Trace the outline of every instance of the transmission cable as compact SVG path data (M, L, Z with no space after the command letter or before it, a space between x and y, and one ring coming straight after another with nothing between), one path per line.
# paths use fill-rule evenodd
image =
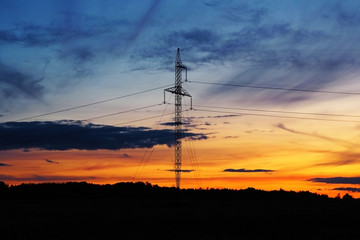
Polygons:
M302 117L288 116L276 115L264 114L246 113L233 112L225 111L214 110L200 109L194 108L193 110L197 111L208 112L218 113L235 114L235 116L244 116L248 115L251 116L270 117L287 118L292 119L311 120L323 121L340 122L346 122L359 123L360 121L349 120L339 119L328 119L314 118Z
M189 80L186 82L192 83L203 84L212 85L216 85L234 87L241 87L246 88L263 89L276 90L289 91L307 92L316 93L335 94L350 95L360 95L360 93L358 92L348 92L334 91L314 90L310 89L290 88L277 87L263 86L252 85L238 84L217 83L216 82L196 81Z
M360 118L360 115L355 115L341 114L323 113L305 112L293 111L273 110L260 109L248 108L238 108L230 107L218 106L198 105L192 105L195 107L213 108L220 109L228 109L232 110L249 111L262 112L277 113L294 114L305 115L313 115L322 116L341 117L345 117Z
M138 177L142 174L143 170L147 164L155 149L153 146L149 154L148 153L148 149L145 150L141 160L137 168L134 176L132 180L134 183ZM160 119L156 125L158 126L155 129L155 130L160 126L162 119L165 114L166 111L169 104L166 104L166 105L163 111L161 117L160 115ZM171 97L171 96L172 95L168 96ZM154 123L153 127L155 125ZM147 157L145 156L148 155Z
M6 121L9 122L17 122L31 119L55 114L68 111L86 107L95 105L112 101L117 100L123 98L129 97L145 93L168 87L173 85L174 84L170 84L166 85L158 87L129 94L117 97L106 99L90 103L76 106L68 108L55 111L37 115L32 116L14 120L12 121Z

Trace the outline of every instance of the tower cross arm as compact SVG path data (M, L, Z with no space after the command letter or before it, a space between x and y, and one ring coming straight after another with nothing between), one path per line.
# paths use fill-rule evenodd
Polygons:
M166 90L163 90L171 93L178 94L184 96L192 97L184 88L180 87L181 88L177 87L172 87L165 89Z

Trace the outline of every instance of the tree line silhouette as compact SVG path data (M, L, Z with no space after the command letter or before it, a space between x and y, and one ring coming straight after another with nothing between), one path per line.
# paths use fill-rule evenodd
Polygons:
M103 185L84 182L48 183L24 183L17 185L9 185L0 180L0 197L13 197L34 198L39 197L60 198L71 197L92 198L115 197L162 197L169 198L183 196L181 197L202 198L245 198L249 199L256 198L266 199L299 200L327 200L331 199L326 195L314 193L307 191L300 191L300 192L280 190L267 191L250 188L238 190L236 189L216 189L212 188L202 189L180 189L173 187L160 187L147 182L121 182L114 184L107 184ZM345 194L342 199L347 200L351 200L355 199L351 195ZM341 199L340 194L334 199Z
M0 239L188 239L333 239L354 239L358 231L357 219L360 213L360 199L353 199L350 195L334 198L309 192L299 192L279 190L273 191L266 191L250 188L242 190L222 189L181 189L159 186L141 182L133 182L101 185L82 182L23 184L10 186L0 181Z

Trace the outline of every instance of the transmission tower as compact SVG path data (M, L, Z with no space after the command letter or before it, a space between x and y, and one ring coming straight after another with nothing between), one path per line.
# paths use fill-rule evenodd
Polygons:
M182 63L180 54L180 50L178 47L177 54L175 64L175 86L164 90L164 103L165 101L165 91L175 94L175 158L174 167L176 187L180 188L181 173L182 157L182 97L185 96L192 98L192 97L182 86L182 71L185 70L185 81L187 81L187 69Z

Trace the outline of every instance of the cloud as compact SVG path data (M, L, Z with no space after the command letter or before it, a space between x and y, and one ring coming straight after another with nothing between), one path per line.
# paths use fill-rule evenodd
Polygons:
M222 171L225 172L237 172L246 173L261 172L273 172L276 170L260 169L226 169Z
M360 177L333 177L331 178L315 178L309 179L306 181L317 182L318 182L330 184L360 184Z
M15 69L15 68L8 66L4 64L0 61L0 97L2 100L11 99L15 99L21 97L29 98L32 99L41 100L45 89L40 83L42 79L35 79L32 77Z
M180 172L189 173L189 172L193 172L194 170L185 169L181 169ZM175 170L173 169L170 169L168 170L165 171L175 172Z
M0 139L0 150L23 149L58 150L68 150L72 149L87 150L96 150L101 149L114 150L134 148L150 148L156 145L163 145L172 146L174 143L174 131L166 129L160 130L155 130L144 127L120 127L105 125L101 125L69 120L53 121L49 121L41 122L42 121L26 122L14 122L0 123L0 135L8 137ZM182 136L197 140L207 139L206 134L194 133L184 131Z
M12 165L4 163L0 163L0 167L3 167L12 166Z
M44 159L47 163L56 164L60 164L60 162L55 161L48 159Z
M360 188L345 187L341 187L337 188L332 189L334 190L346 191L353 192L360 192Z

